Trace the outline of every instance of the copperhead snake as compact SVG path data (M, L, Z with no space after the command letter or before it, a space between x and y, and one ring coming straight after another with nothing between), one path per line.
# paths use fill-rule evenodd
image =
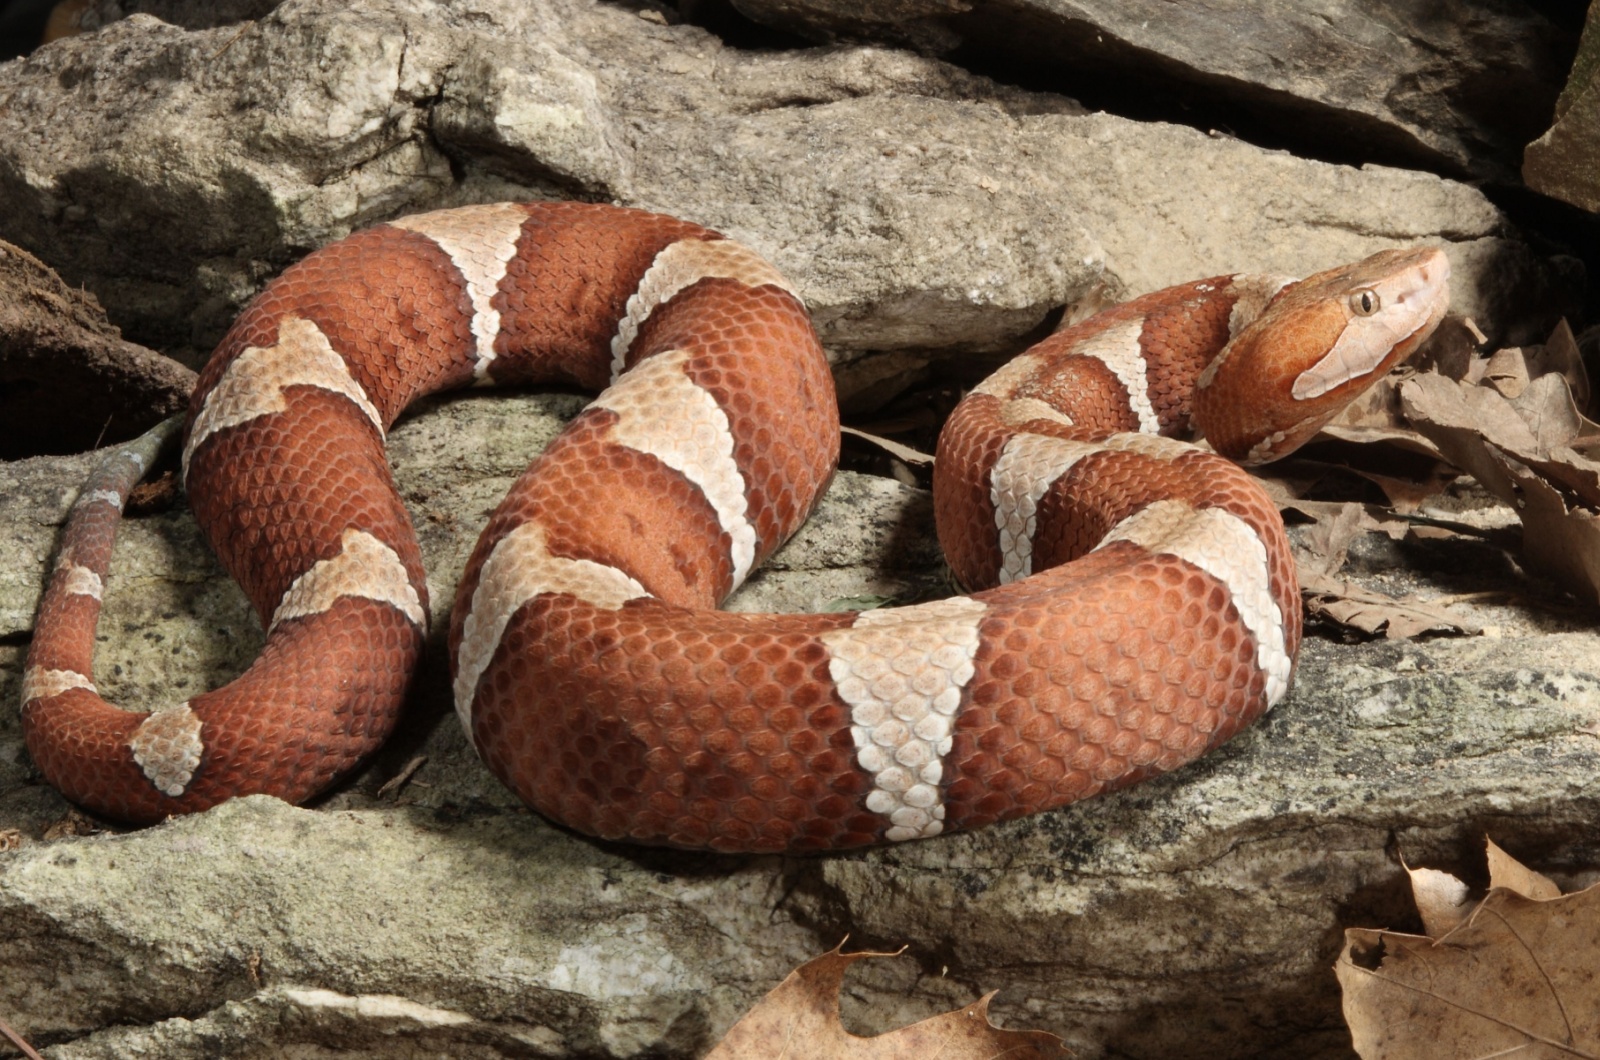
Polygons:
M404 217L321 248L282 273L240 315L201 374L184 427L183 476L196 519L270 631L258 661L227 686L145 714L107 705L91 681L95 626L121 508L161 442L158 432L111 452L71 509L21 683L25 741L44 776L71 800L108 817L146 823L258 791L301 802L328 788L382 743L394 725L424 643L429 604L417 542L384 454L385 433L413 398L450 387L570 382L603 392L527 470L491 517L465 571L448 631L456 709L478 754L528 805L558 822L605 838L726 851L818 850L921 838L1059 806L1184 764L1218 745L1286 695L1301 633L1299 592L1281 521L1271 500L1229 457L1264 463L1293 449L1431 334L1447 305L1449 265L1437 248L1390 251L1304 279L1222 275L1148 294L1052 335L1005 365L959 404L940 438L934 471L938 534L963 596L865 613L749 615L714 608L806 519L837 462L840 423L827 362L795 288L752 250L688 222L600 204L481 205ZM1215 453L1169 437L1198 427Z

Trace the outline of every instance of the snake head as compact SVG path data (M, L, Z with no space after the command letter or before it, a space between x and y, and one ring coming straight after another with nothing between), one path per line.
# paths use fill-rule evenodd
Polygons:
M1434 331L1448 307L1449 264L1440 248L1426 247L1379 252L1359 262L1324 271L1282 288L1250 323L1245 324L1199 378L1194 397L1194 423L1217 451L1243 464L1258 464L1281 458L1301 445L1359 395L1420 346Z

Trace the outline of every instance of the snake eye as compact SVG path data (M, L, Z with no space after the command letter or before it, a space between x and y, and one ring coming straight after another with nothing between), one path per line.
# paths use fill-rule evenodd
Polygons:
M1379 296L1375 290L1369 289L1362 289L1352 294L1349 299L1349 306L1356 315L1364 317L1373 315L1380 308L1381 302Z

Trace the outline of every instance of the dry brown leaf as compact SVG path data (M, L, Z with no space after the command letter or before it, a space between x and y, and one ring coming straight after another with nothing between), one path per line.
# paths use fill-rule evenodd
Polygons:
M1434 938L1368 929L1349 929L1336 971L1344 993L1344 1014L1357 1052L1365 1060L1516 1057L1520 1060L1552 1058L1600 1058L1600 886L1561 897L1550 880L1520 865L1492 843L1487 844L1501 881L1512 881L1551 896L1535 898L1496 883L1486 898L1463 917L1444 909L1453 893L1465 895L1465 886L1445 872L1409 869L1419 901L1437 903L1431 918L1444 927Z
M1524 525L1524 555L1531 566L1566 584L1570 590L1595 602L1600 602L1600 519L1593 512L1569 506L1559 491L1530 474L1520 482L1526 500L1519 513Z
M1540 445L1531 430L1508 399L1491 388L1456 382L1436 373L1422 373L1407 381L1401 388L1402 405L1410 421L1449 457L1452 451L1439 437L1440 429L1459 430L1469 432L1503 449L1514 451L1533 451Z
M1353 502L1345 502L1337 506L1327 517L1318 519L1304 534L1309 551L1309 556L1296 551L1297 565L1301 571L1330 577L1343 567L1351 544L1366 528L1362 506Z
M1532 381L1524 391L1511 399L1511 405L1533 434L1538 448L1547 450L1566 445L1577 437L1582 427L1582 420L1567 384L1559 375L1546 375Z
M1517 398L1510 401L1489 388L1455 384L1431 374L1416 377L1403 388L1402 399L1408 413L1421 430L1437 441L1447 457L1458 457L1460 439L1439 437L1441 432L1463 431L1562 482L1570 482L1572 488L1591 502L1600 503L1600 465L1576 453L1569 445L1581 442L1586 422L1579 414L1562 378L1551 374L1537 379Z
M1600 507L1600 465L1568 446L1585 429L1562 377L1553 373L1536 378L1514 402L1489 387L1457 383L1430 372L1414 378L1402 386L1402 401L1412 422L1435 442L1450 461L1476 477L1482 485L1517 511L1524 525L1524 556L1529 566L1570 586L1574 592L1600 602L1600 518L1593 509Z
M846 1032L839 1021L839 994L846 969L857 960L896 955L864 952L844 955L842 945L800 966L735 1024L705 1060L904 1060L928 1058L943 1060L1030 1060L1064 1055L1060 1039L1041 1031L1012 1031L994 1027L986 1016L991 993L969 1006L873 1037L863 1038Z
M1279 502L1282 506L1302 512L1314 521L1293 550L1305 606L1311 615L1368 635L1382 634L1390 639L1402 639L1429 632L1477 635L1482 629L1454 616L1438 604L1407 598L1394 598L1365 590L1335 576L1345 563L1349 547L1360 533L1377 530L1397 537L1411 527L1406 522L1389 517L1387 512L1352 502Z
M1411 598L1393 598L1365 590L1340 579L1302 572L1300 576L1303 602L1309 617L1317 617L1368 635L1382 634L1388 639L1405 639L1429 632L1462 635L1479 635L1483 628L1456 616L1441 607Z
M1495 352L1489 359L1481 378L1483 384L1489 386L1508 399L1514 399L1524 392L1531 380L1526 360L1520 348L1506 348Z
M1561 318L1544 346L1528 350L1528 362L1531 375L1538 376L1554 373L1564 378L1578 407L1587 409L1591 392L1589 380L1579 345L1566 319Z
M1510 890L1526 898L1537 900L1549 900L1561 897L1559 887L1547 877L1523 865L1491 840L1486 840L1487 858L1490 875L1490 887Z
M1471 899L1467 885L1452 874L1435 869L1406 867L1412 886L1413 898L1423 921L1425 933L1431 938L1440 938L1466 920L1475 904Z
M1439 940L1367 929L1347 930L1345 949L1335 967L1344 992L1344 1012L1357 1053L1365 1060L1435 1060L1442 1057L1600 1058L1600 890L1593 888L1545 903L1502 890L1493 890L1464 923Z
M1431 938L1365 929L1350 929L1336 970L1344 992L1344 1011L1357 1052L1366 1060L1404 1060L1427 1057L1600 1057L1600 887L1562 898L1551 880L1523 866L1490 841L1491 894L1463 916L1464 884L1446 872L1407 869ZM1537 898L1520 887L1546 895Z

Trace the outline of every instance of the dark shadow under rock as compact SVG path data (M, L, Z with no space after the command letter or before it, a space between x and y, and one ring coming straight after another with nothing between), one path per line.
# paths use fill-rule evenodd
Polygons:
M160 354L123 340L92 295L69 286L31 254L9 244L0 243L0 424L0 459L13 460L34 454L75 452L131 438L160 420L186 407L195 373Z

